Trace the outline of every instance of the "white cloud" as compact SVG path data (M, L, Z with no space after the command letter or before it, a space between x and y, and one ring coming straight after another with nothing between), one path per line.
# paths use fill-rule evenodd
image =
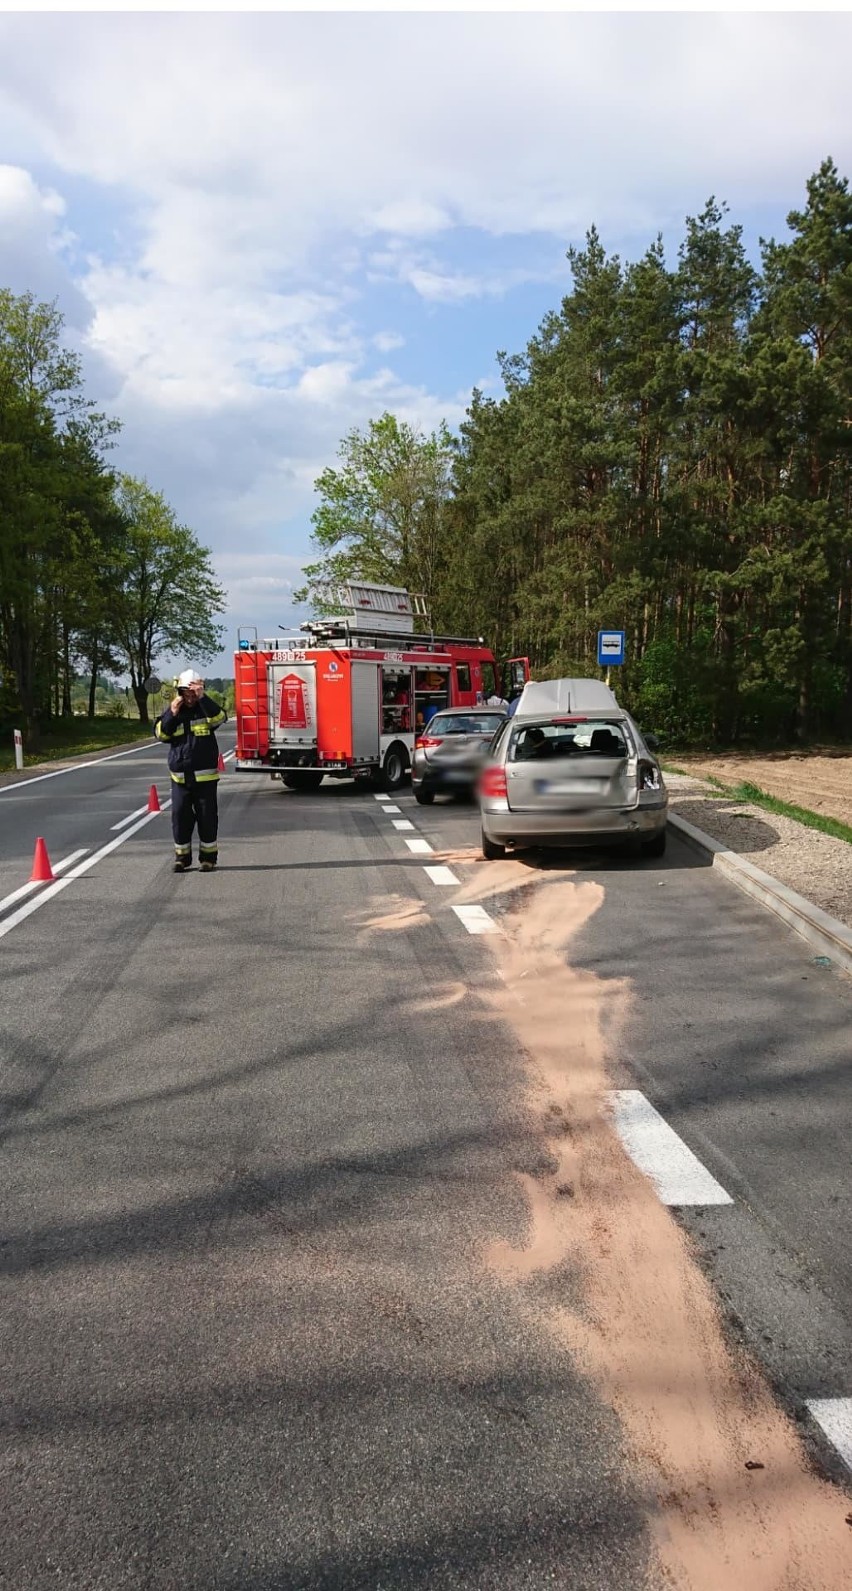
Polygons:
M0 18L0 146L12 164L0 168L0 282L60 300L73 330L98 366L97 386L126 422L119 462L150 478L223 557L274 559L305 548L312 484L344 433L385 406L428 428L463 412L464 392L436 393L372 361L417 343L409 324L370 331L360 296L375 281L410 288L410 314L494 299L525 282L565 281L562 250L596 220L609 246L641 245L714 192L733 204L787 208L799 200L805 178L829 150L845 169L852 163L847 67L852 26L845 15L534 14L6 14ZM241 604L263 591L227 577ZM276 566L252 579L290 579ZM114 201L119 200L122 231L115 239Z
M396 332L381 332L374 335L371 340L372 344L378 351L386 353L399 349L405 346L406 339L400 334Z

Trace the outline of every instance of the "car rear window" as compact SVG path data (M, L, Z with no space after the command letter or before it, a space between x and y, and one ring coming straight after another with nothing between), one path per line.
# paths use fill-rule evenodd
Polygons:
M445 735L458 734L479 734L485 736L491 736L505 719L505 714L496 712L489 713L471 713L444 715L435 715L428 726L429 733Z
M577 755L625 758L631 750L624 723L602 719L589 720L579 722L545 721L515 725L509 750L509 761L541 760Z

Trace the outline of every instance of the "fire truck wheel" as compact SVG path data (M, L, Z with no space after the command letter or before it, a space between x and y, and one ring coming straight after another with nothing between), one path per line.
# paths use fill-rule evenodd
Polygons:
M385 790L390 793L400 789L404 781L407 770L407 759L404 747L395 744L389 747L384 758L383 769L383 783Z
M315 791L320 787L323 777L322 773L310 771L302 773L282 775L282 783L290 790Z

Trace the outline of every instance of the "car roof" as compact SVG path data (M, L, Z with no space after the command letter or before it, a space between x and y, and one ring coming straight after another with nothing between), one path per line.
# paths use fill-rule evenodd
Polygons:
M526 718L550 718L563 714L600 714L626 716L618 704L612 691L604 682L594 679L567 678L541 682L528 682L524 688L515 715L515 721Z

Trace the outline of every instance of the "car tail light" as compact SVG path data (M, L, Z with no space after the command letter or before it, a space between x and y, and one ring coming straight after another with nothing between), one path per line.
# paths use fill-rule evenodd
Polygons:
M660 790L660 776L658 768L652 763L642 759L638 766L638 782L640 791L645 790Z
M483 772L480 782L480 794L487 798L507 798L508 794L507 778L505 769L501 767L490 767Z
M427 749L436 747L442 744L442 737L437 737L425 735L416 738L415 743L415 747L421 749Z

